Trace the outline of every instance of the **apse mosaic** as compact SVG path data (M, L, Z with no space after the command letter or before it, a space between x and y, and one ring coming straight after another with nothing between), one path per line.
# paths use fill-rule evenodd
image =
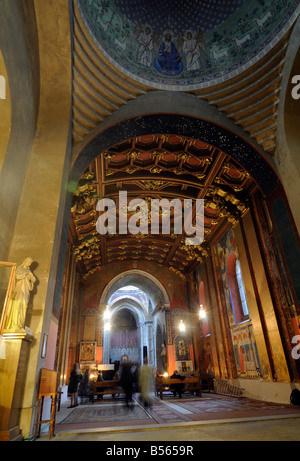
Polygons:
M78 7L87 27L103 50L127 71L151 82L184 86L208 81L225 75L250 61L268 45L284 27L300 4L298 0L215 0L197 1L167 0L162 2L158 0L77 0Z

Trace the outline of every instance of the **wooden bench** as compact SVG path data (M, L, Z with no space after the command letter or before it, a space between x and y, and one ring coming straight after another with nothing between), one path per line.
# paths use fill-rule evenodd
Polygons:
M120 394L122 391L120 387L119 386L119 381L117 380L112 380L108 381L100 381L92 383L92 394L91 399L93 404L94 402L95 396L102 396L106 394L111 394L113 398L114 398L116 394Z
M187 391L192 393L194 392L200 397L202 396L201 385L201 377L187 377L183 380L166 377L160 377L156 379L156 389L157 395L160 395L160 399L163 399L163 393L166 392L175 392L173 391L179 392L171 386L174 384L183 384L183 388L181 392L182 394Z

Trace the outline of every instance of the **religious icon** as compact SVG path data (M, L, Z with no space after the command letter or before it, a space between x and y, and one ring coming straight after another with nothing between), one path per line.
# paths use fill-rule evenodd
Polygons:
M154 65L157 70L164 75L169 76L174 76L182 72L183 66L180 53L179 53L175 44L172 40L172 34L170 31L166 31L164 37L164 41L160 44L157 57L154 62Z
M80 347L80 361L83 362L91 362L95 361L96 355L96 343L94 342L81 342Z

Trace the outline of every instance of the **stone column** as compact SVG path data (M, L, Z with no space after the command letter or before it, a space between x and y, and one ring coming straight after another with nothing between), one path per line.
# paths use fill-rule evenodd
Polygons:
M200 322L199 317L199 301L197 293L194 285L193 274L189 274L187 278L187 285L188 299L190 315L190 321L192 337L194 353L195 363L194 365L196 370L202 371L202 365L201 361L202 351L202 331Z
M24 174L25 178L19 207L13 208L16 215L15 224L11 229L11 243L7 259L19 263L29 254L38 265L33 269L37 279L36 290L30 301L27 312L26 324L31 329L34 340L30 344L24 366L24 382L22 386L23 394L19 403L20 413L20 427L25 438L32 434L36 416L40 371L45 365L45 359L41 354L43 335L48 333L53 305L64 213L66 203L68 174L71 153L70 148L71 70L71 53L70 30L68 2L64 0L58 0L54 2L29 2L34 4L38 38L39 60L39 111L32 146ZM13 379L18 380L19 374L10 372L9 386L15 387ZM7 384L0 379L0 389ZM16 71L20 70L16 61ZM22 139L22 132L17 135ZM2 425L2 416L0 411L0 419Z

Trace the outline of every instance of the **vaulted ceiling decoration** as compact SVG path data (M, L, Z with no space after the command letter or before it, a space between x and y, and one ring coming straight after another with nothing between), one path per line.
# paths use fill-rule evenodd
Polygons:
M196 2L196 9L192 16L201 16L204 7L212 18L207 24L215 25L213 16L222 22L216 29L206 30L210 40L200 43L199 48L203 63L199 69L192 70L179 80L174 76L168 76L155 70L152 49L151 64L155 76L151 77L147 74L148 66L141 63L136 74L134 65L137 61L137 34L128 25L135 24L136 17L124 18L130 10L128 2L115 1L115 2L80 0L74 0L74 66L73 143L80 143L99 123L128 102L149 91L164 89L189 92L217 107L246 131L270 154L274 153L276 143L277 123L277 111L282 73L286 50L292 26L299 12L298 2L291 0L275 0L270 8L263 1L245 2L238 1L209 7L209 2ZM185 28L184 21L180 15L181 8L176 9L174 4L166 21L177 15L177 25L175 29ZM130 72L117 61L126 55L130 60ZM145 2L144 14L149 13L149 2ZM163 18L163 14L154 11L152 16ZM186 58L182 50L181 54L186 68ZM224 5L221 16L217 14ZM132 14L137 14L137 5ZM242 41L246 36L250 39Z
M248 207L248 199L257 186L247 171L220 150L201 141L180 136L160 134L144 136L127 140L110 148L95 159L81 178L73 197L71 227L71 238L75 257L85 277L109 263L126 260L137 261L141 259L155 262L167 267L183 278L209 254L209 242L228 226L235 223ZM142 198L149 206L149 221L151 217L151 199L167 198L170 202L173 198L183 199L204 199L204 243L200 246L186 245L184 233L178 235L172 232L172 223L174 224L174 212L171 208L171 233L155 235L149 234L125 235L115 234L100 235L95 227L99 214L96 210L97 201L103 197L112 199L116 203L118 216L118 197L121 190L127 190L128 202L133 198Z

